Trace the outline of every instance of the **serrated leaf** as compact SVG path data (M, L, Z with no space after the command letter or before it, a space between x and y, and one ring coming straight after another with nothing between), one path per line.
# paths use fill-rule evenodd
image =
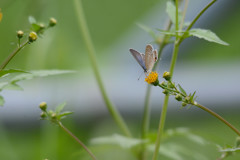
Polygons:
M152 35L152 37L155 41L157 38L157 37L153 30L149 27L145 25L138 23L137 25L142 29L147 32L151 37Z
M147 142L147 140L138 139L134 138L131 138L116 134L113 134L115 135L105 137L101 137L92 139L91 142L93 144L106 144L117 145L123 148L128 149L132 148L141 144L143 144Z
M178 87L181 92L185 95L187 95L186 91L182 88L180 84L178 84Z
M167 4L166 11L173 24L175 24L176 20L176 8L174 4L170 1L168 1ZM178 23L180 23L182 19L182 12L181 14L180 10L178 10Z
M203 29L199 29L195 28L197 29L191 29L189 32L189 36L193 36L204 39L208 41L213 42L224 45L229 45L229 44L220 39L216 34L209 30Z
M31 24L36 23L36 21L34 17L33 16L29 16L28 19L29 23Z
M7 69L9 70L4 70L0 71L0 77L1 77L7 74L12 73L28 73L26 71L15 69Z
M63 103L57 106L55 111L57 115L60 114L61 110L62 111L66 104L66 102Z
M0 106L3 106L5 104L5 100L4 100L3 96L0 95Z

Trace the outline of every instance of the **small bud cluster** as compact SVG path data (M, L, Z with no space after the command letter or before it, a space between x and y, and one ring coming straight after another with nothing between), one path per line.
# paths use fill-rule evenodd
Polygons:
M162 93L166 95L174 95L176 100L182 102L182 107L184 107L188 105L188 104L193 105L197 105L197 102L195 101L196 97L195 96L195 92L192 94L187 95L187 94L183 88L179 85L176 86L171 80L171 73L169 72L164 72L163 74L163 78L167 81L164 81L159 84L159 82L155 72L151 72L145 80L146 81L150 84L161 87L163 89Z
M48 27L47 27L42 23L37 24L36 22L30 24L32 25L31 28L32 31L28 34L28 42L31 43L37 40L38 36L39 35L43 34L46 29L50 27L52 27L56 25L57 24L57 20L53 18L50 18L49 22ZM17 37L19 41L19 48L20 46L20 41L24 36L25 35L23 31L22 30L18 30L20 31L17 31Z
M40 115L41 119L45 119L49 120L54 123L59 123L61 119L62 119L66 116L70 114L72 114L72 112L62 112L60 111L64 108L65 104L62 104L57 107L55 111L51 110L47 110L48 107L46 102L43 102L39 104L39 107L41 110L42 111Z

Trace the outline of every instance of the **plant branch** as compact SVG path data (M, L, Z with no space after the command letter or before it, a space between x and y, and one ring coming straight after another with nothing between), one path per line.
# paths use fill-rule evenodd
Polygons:
M240 131L237 129L231 124L222 117L213 111L207 108L202 105L195 102L196 103L191 104L193 105L200 108L201 109L207 112L212 115L216 118L223 122L225 124L230 128L239 136L240 136Z
M184 38L187 33L193 26L196 22L208 8L214 4L217 0L213 0L203 8L194 19L187 28L184 33L179 40L179 44L180 43L184 40Z
M0 67L0 71L2 71L8 64L18 52L22 49L28 44L29 44L29 41L27 41L21 45L19 45L19 47L12 52L6 59L2 64Z
M93 153L86 147L88 146L85 146L83 142L82 142L70 131L60 122L56 123L68 134L76 141L82 146L91 157L93 160L97 160Z
M104 100L106 104L106 106L108 110L117 124L125 135L129 137L131 137L131 134L126 124L120 114L110 100L105 90L101 77L99 72L96 58L96 54L90 35L85 18L81 0L74 0L74 4L78 21L83 37L88 52L87 52L91 62L91 67L93 68L94 74L98 84L100 90Z
M166 118L167 110L168 105L169 95L165 95L164 101L163 105L160 119L159 124L157 138L155 146L155 150L154 152L153 159L151 160L157 160L158 155L161 141L161 139L164 129L165 122ZM171 78L173 74L173 73L177 58L179 48L179 44L175 42L174 47L172 59L171 61L170 72Z
M144 107L143 118L142 123L141 138L144 139L146 138L146 135L149 129L150 117L150 99L151 89L151 85L147 85L147 89L145 98ZM162 52L164 48L168 43L167 40L169 37L168 35L164 35L164 37L162 39L162 43L159 44L159 48L158 55L159 59L157 63L154 65L153 70L157 70L156 69L159 64L160 58L162 54ZM145 148L145 144L143 144L143 147L140 154L140 159L143 160L144 160ZM165 28L167 28L164 30L170 30L172 23L170 19L168 19L167 24Z

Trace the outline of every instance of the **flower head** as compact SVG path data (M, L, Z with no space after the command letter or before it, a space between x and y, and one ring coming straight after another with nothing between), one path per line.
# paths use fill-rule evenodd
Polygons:
M29 35L29 42L33 42L37 40L37 34L34 32L30 32Z
M150 72L152 73L148 73L150 74L146 76L145 80L146 82L155 86L157 86L159 84L158 77L158 73L156 72Z

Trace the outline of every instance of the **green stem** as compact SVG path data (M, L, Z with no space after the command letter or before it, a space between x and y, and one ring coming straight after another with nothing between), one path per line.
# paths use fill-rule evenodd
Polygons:
M183 14L180 26L179 31L181 31L183 27L186 14L187 8L188 8L189 0L185 0L184 8L183 13Z
M184 38L187 33L193 26L196 22L208 8L214 4L217 0L213 0L203 8L198 14L187 28L186 30L179 40L179 44L180 43L184 40Z
M147 89L145 99L144 110L143 115L144 113L143 118L142 127L142 131L141 135L142 139L145 139L146 137L147 131L148 133L150 118L150 109L149 104L150 100L151 86L152 85L147 85ZM159 59L160 59L162 52L164 48L167 44L166 40L167 40L169 36L168 35L164 35L163 40L162 38L162 42L159 46L159 50L158 55ZM166 30L170 30L172 24L170 20L168 20L166 28ZM157 67L159 63L158 62L155 66L154 64L153 70L155 70Z
M149 129L150 117L150 99L151 89L151 85L147 85L147 89L145 98L144 109L143 115L142 126L141 138L144 139L146 138L146 135ZM159 44L159 49L158 56L160 60L162 53L162 52L164 48L167 44L167 40L169 37L168 35L164 35L163 39L161 44ZM140 157L139 159L143 160L145 159L144 154L145 156L145 144L143 144L143 147L140 153ZM171 19L167 21L166 29L164 30L170 30L170 29L172 25ZM154 65L153 70L155 70L159 64L160 63L158 63Z
M4 61L0 67L0 71L2 71L13 58L18 52L26 46L29 42L30 41L27 41L21 45L9 55L5 61Z
M88 51L88 55L90 59L92 68L93 68L94 74L101 92L101 93L106 104L106 106L113 118L122 131L126 136L131 137L131 134L126 124L114 105L112 103L108 97L107 93L106 92L99 72L97 63L95 50L89 33L86 21L84 15L82 4L81 0L74 0L74 4L76 13L77 14L78 22L79 25L83 36L84 41Z
M207 112L215 117L221 121L234 131L239 137L240 135L240 131L237 129L231 124L222 117L213 111L207 108L202 105L195 102L196 103L191 104L194 105Z
M176 13L175 18L176 16L175 21L175 27L176 33L176 37L178 40L178 31L179 27L178 24L179 26L178 21L178 0L175 0L176 11L174 12L176 12L175 15Z
M161 141L161 138L163 134L166 117L168 104L169 96L170 95L165 95L164 101L163 105L160 119L159 124L157 138L156 142L155 149L154 153L153 158L152 160L157 160L158 155ZM173 73L177 58L179 48L179 44L175 42L174 47L172 59L171 61L170 72L171 78L173 74Z
M68 134L77 142L82 146L91 157L93 160L97 160L93 153L86 147L88 146L85 146L83 142L82 142L70 131L60 122L56 123Z
M156 141L154 154L152 160L157 160L157 159L159 152L160 144L164 128L165 121L166 119L167 109L168 105L169 95L165 95L163 106L161 113L160 121L159 124L157 137Z

